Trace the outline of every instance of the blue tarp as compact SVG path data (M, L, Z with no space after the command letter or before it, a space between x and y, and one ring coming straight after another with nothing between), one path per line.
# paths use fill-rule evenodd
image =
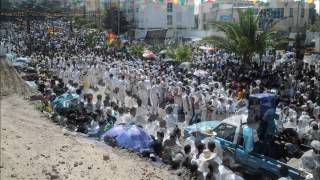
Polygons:
M60 96L56 97L52 103L52 105L55 109L56 106L68 107L67 101L68 102L74 100L76 100L80 98L80 96L78 94L74 93L66 93Z

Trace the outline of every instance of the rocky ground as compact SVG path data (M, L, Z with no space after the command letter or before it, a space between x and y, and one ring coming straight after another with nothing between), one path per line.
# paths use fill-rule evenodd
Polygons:
M40 112L36 110L30 102L16 95L12 95L1 98L1 151L0 174L0 179L77 179L91 179L122 180L131 179L129 180L142 179L163 179L174 180L183 178L178 176L176 172L168 171L166 166L154 163L133 153L120 149L110 147L104 144L70 132L54 124L49 120Z

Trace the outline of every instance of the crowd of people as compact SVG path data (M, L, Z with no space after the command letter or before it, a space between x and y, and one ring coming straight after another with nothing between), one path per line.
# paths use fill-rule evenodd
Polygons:
M131 42L120 49L114 47L102 48L106 40L104 33L85 29L72 30L67 27L68 23L55 19L59 32L52 34L46 31L47 24L43 21L32 21L31 26L31 35L14 23L1 23L1 30L5 32L6 36L1 36L1 42L7 52L21 56L28 56L39 72L39 78L36 82L39 90L44 96L44 101L47 112L59 112L59 118L64 115L66 123L75 125L77 131L90 134L95 125L99 126L101 131L116 124L136 124L144 128L154 139L153 150L147 154L154 160L170 164L172 168L186 167L191 170L193 175L204 179L242 179L241 175L228 169L229 161L218 153L213 142L202 142L194 137L184 140L182 130L187 126L195 123L213 120L222 120L235 114L242 113L247 113L248 99L251 94L270 92L278 95L279 99L276 122L277 133L289 128L293 129L297 134L301 143L312 146L317 153L302 156L310 160L310 157L318 157L312 160L315 164L313 173L319 177L320 111L320 74L316 72L315 67L297 60L287 63L276 65L276 60L282 57L278 54L273 55L269 62L262 65L254 62L252 68L244 69L233 55L220 50L212 52L204 51L190 44L193 52L193 65L186 67L181 67L161 59L147 61L137 56L131 55L126 48L136 42ZM58 108L50 109L50 103L57 97L67 92L76 93L81 97L77 108L67 112L62 111ZM96 38L95 47L88 47L85 36L92 32Z

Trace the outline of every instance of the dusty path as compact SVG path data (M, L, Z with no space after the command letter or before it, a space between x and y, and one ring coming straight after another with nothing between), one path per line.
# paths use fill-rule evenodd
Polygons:
M53 124L39 112L28 102L17 96L12 96L1 99L1 148L0 179L73 179L77 180L82 179L88 180L103 179L109 180L162 179L174 180L182 178L172 174L162 165L153 163L139 157L135 154L126 151L113 148L108 146L71 133Z

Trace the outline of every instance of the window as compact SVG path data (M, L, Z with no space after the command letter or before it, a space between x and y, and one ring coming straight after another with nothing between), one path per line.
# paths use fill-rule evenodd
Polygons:
M305 9L303 7L301 10L301 18L303 18L305 14Z
M275 8L273 9L272 10L272 17L275 18L283 18L284 16L284 8Z
M221 124L217 127L216 127L214 131L218 134L216 136L220 138L224 139L228 141L233 142L233 141L235 134L236 130L236 126L231 125L229 124L223 123Z
M238 136L237 144L240 146L244 147L244 143L243 130L241 129Z
M139 8L136 8L136 13L140 12L139 11Z
M293 17L293 8L290 8L289 15L289 17Z
M172 15L167 15L167 25L172 25L173 24L172 19Z
M181 12L177 12L176 15L176 20L177 24L181 25L182 23L182 16Z
M167 12L173 12L173 4L171 3L167 3Z
M283 18L284 16L284 8L280 8L280 18Z

